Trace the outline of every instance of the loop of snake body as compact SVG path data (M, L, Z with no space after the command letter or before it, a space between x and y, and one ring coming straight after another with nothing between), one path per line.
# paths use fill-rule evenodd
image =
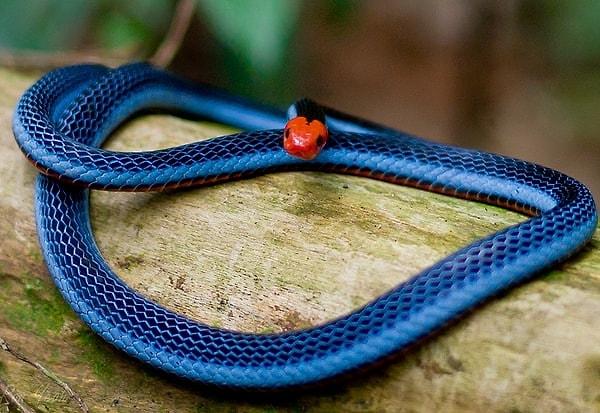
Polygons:
M142 62L113 69L95 65L81 65L58 69L42 77L18 101L12 125L19 146L30 161L42 172L36 184L35 209L39 239L49 271L62 295L79 316L98 334L121 350L157 368L190 380L234 388L271 390L313 384L363 369L419 341L499 292L519 284L570 256L588 241L597 227L597 211L591 194L583 184L555 170L503 156L437 144L325 108L328 142L317 155L291 156L282 149L285 113L206 87L191 84ZM156 191L208 184L290 170L309 170L358 175L505 207L531 215L526 221L471 243L355 311L324 324L302 330L277 334L249 334L208 326L172 312L140 295L122 282L107 265L97 247L89 223L88 188L131 191ZM110 152L99 148L112 131L136 113L146 110L158 110L203 118L236 126L247 131L164 150L129 153Z

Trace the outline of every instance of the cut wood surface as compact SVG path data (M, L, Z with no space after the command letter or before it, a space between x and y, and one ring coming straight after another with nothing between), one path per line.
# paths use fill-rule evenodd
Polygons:
M0 206L4 217L0 222L0 336L14 349L44 365L80 395L93 412L217 412L338 412L359 411L388 412L600 412L600 239L597 234L585 250L561 266L483 305L458 323L383 366L331 386L292 394L241 394L183 382L130 359L93 334L68 308L50 279L37 242L33 211L33 189L36 172L21 154L14 141L10 124L15 100L35 79L0 70ZM101 251L120 277L138 291L172 310L211 325L253 332L280 332L316 325L354 309L473 240L526 218L520 215L494 207L362 178L320 173L281 173L210 187L167 193L91 193L92 223ZM136 119L117 132L106 146L118 150L138 150L170 146L230 132L221 126L156 115ZM78 404L52 381L5 352L0 352L0 378L37 411L80 412Z

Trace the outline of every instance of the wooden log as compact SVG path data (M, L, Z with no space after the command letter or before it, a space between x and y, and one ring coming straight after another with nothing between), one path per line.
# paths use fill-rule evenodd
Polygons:
M0 202L3 218L0 222L0 336L19 352L39 362L74 389L94 411L275 411L480 412L532 411L589 412L600 410L600 281L600 239L597 234L587 248L568 262L482 306L457 324L382 367L322 389L283 395L263 394L249 396L186 383L160 373L123 355L97 337L73 314L53 287L37 243L33 211L33 186L36 174L17 148L10 127L14 103L33 78L0 69ZM314 325L354 309L472 240L522 220L523 216L502 209L366 179L322 173L281 173L205 188L161 194L92 193L92 223L101 250L115 270L130 286L167 307L210 325L255 332L280 332ZM229 132L220 126L155 115L136 119L117 133L107 146L121 151L165 147ZM5 352L0 352L0 377L31 406L41 411L81 411L77 403L52 381Z

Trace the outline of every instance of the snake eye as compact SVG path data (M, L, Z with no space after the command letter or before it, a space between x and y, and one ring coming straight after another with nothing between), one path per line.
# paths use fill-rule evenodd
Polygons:
M286 128L284 134L284 139L288 139L289 138L290 130L289 128Z
M322 135L318 135L316 142L316 145L319 147L323 146L324 142L324 139Z

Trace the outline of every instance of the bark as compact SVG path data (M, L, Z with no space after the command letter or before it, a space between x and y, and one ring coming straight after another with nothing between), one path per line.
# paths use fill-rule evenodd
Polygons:
M472 314L409 352L369 372L321 389L282 395L244 395L181 382L130 359L96 337L70 310L56 291L44 265L36 237L33 210L33 186L36 174L15 145L10 125L14 103L33 79L0 69L0 206L4 217L0 222L0 336L17 352L42 365L81 396L91 411L292 411L463 412L550 411L571 412L600 411L600 238L596 235L587 248L566 263L476 309ZM281 173L205 188L162 194L92 193L92 224L101 250L120 276L135 289L167 307L211 325L256 332L278 332L315 325L356 308L468 242L524 219L521 215L493 207L366 179L319 173ZM229 132L220 126L196 123L167 116L152 115L136 119L117 133L107 146L120 150L164 147ZM62 387L4 351L0 356L0 378L30 406L40 411L80 411L80 406Z

